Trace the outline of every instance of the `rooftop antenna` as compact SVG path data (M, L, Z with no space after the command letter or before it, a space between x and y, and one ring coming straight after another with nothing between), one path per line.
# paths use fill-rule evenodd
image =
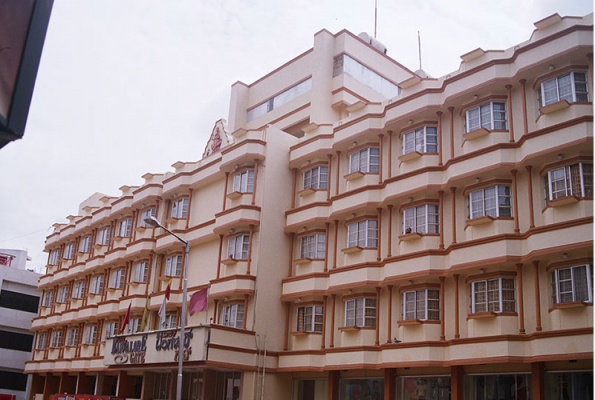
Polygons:
M418 43L419 61L419 68L420 70L422 69L421 48L420 33L418 30Z
M374 34L374 38L376 38L377 24L377 0L375 0L375 19Z

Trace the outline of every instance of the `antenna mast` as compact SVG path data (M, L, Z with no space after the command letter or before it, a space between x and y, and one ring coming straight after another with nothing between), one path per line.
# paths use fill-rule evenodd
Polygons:
M374 34L374 38L376 38L377 18L377 0L375 0L375 19Z
M421 50L420 32L418 30L418 42L419 60L419 68L421 71L422 67Z

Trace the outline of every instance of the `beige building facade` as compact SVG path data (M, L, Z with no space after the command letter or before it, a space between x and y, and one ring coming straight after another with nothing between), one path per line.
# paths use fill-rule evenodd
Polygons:
M185 339L183 399L343 399L593 399L593 17L561 17L556 14L535 23L535 30L528 40L507 50L475 50L463 55L459 70L439 79L411 71L389 57L379 43L343 30L335 35L323 29L314 35L314 47L251 84L233 84L228 121L217 120L200 161L175 163L171 172L144 175L144 185L120 187L121 196L93 195L47 238L48 270L38 284L43 294L40 314L32 321L36 336L34 355L25 370L32 375L31 398L49 400L58 393L151 400L175 398L182 286L183 246L176 238L143 222L152 215L189 243L188 295L208 290L207 310L188 315ZM169 283L172 288L164 318L158 315ZM128 307L132 315L124 334L119 335Z

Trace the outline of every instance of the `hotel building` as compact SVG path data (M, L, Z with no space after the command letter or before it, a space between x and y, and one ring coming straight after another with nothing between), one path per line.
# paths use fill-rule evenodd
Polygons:
M208 288L208 309L188 315L182 399L350 399L593 399L593 16L563 18L556 14L537 22L529 40L505 50L473 50L463 55L459 70L437 79L420 70L414 73L387 55L381 44L364 34L316 32L313 47L250 85L237 81L232 87L228 121L217 120L201 160L173 164L174 171L145 175L142 186L121 186L121 196L93 195L47 238L48 270L38 283L43 295L39 316L32 321L36 335L34 356L25 369L32 375L32 399L51 400L57 392L149 400L175 398L179 338L175 329L181 317L183 246L174 236L143 221L152 215L189 243L188 297ZM164 319L157 315L169 282L173 286ZM118 335L129 306L132 314L124 335ZM142 329L145 306L150 311L147 326Z

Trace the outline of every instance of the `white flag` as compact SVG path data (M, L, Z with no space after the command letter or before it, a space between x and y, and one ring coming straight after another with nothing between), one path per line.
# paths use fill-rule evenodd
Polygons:
M160 318L160 327L162 330L165 326L166 322L166 301L165 296L162 304L158 312L158 314Z

